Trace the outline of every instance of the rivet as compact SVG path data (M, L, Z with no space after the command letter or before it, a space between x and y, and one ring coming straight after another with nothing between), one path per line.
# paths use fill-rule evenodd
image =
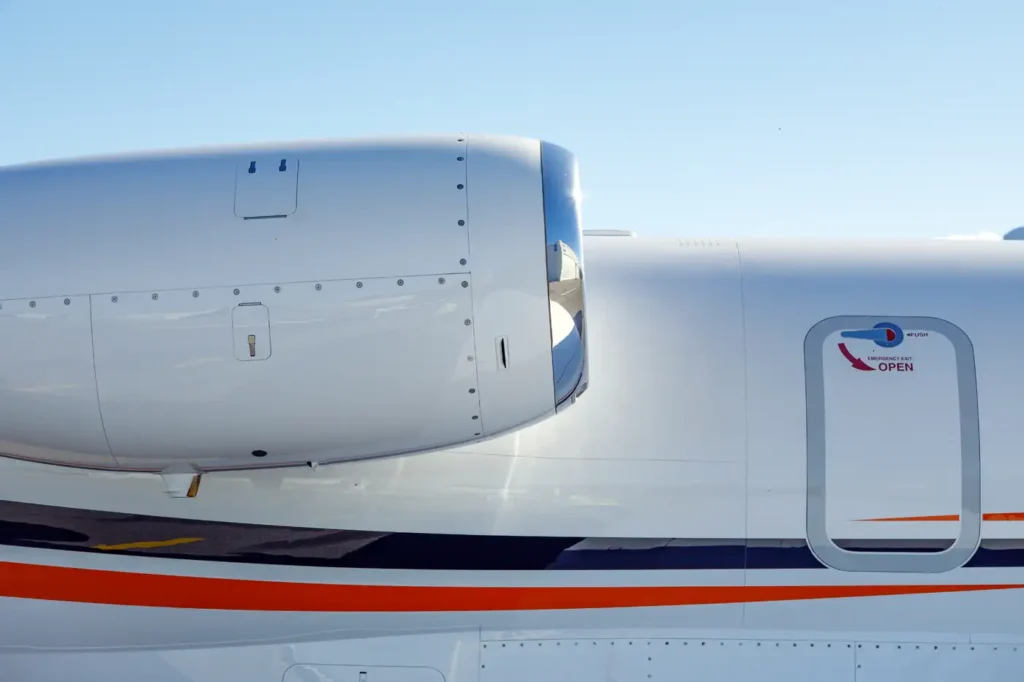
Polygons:
M468 390L470 394L474 394L476 391L475 387Z
M458 225L460 226L464 226L465 224L465 220L460 220L462 219L458 220Z
M463 323L467 326L471 325L471 321L470 319L466 319ZM32 305L34 306L34 301Z
M240 290L237 288L236 287L233 291L233 294L237 296L238 295L240 294Z
M70 305L71 301L69 298L65 298L64 300L64 304L66 305Z
M276 293L280 293L281 289L281 287L279 286L275 286L274 288L274 292Z
M438 279L438 283L442 285L445 284L446 281L444 277L439 277Z
M322 290L322 285L319 283L318 282L315 286L315 290L319 291Z
M34 301L30 301L30 307L32 308L36 307L36 302Z
M464 185L462 184L458 184L457 187L457 189L461 190L464 189Z
M461 258L463 259L460 259L460 264L462 265L466 265L467 261L465 258Z
M112 303L116 303L118 302L118 298L116 295L111 297L111 301Z
M151 295L152 300L158 300L159 296L157 293L155 293Z
M398 279L397 282L398 286L403 286L404 284L404 280L402 279Z
M193 298L197 298L199 297L199 293L198 290L194 290L192 293Z
M363 283L360 281L361 282L357 282L356 285L357 288L361 288L363 287Z

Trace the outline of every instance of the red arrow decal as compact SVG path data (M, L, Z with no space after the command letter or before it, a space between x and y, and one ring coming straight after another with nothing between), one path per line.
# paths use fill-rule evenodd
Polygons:
M855 369L863 371L874 371L875 369L860 359L852 355L844 343L841 343L837 346L843 355L851 364Z

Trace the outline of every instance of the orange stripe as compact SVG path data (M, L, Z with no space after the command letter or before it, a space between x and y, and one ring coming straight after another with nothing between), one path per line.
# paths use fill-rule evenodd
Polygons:
M1023 588L1021 584L971 585L752 586L558 587L490 587L358 585L283 582L185 576L175 576L0 562L0 596L44 600L130 606L257 611L336 612L439 612L583 609L699 605L945 593Z
M861 519L861 521L876 522L954 522L959 521L959 515L954 514L950 515L911 516L903 517L888 517ZM1007 522L1015 522L1024 521L1024 512L1008 512L1004 513L987 513L983 514L983 521Z

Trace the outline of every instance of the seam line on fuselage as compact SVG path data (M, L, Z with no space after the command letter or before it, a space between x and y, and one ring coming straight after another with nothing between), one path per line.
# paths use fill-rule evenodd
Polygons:
M739 285L741 330L743 385L743 406L744 464L744 537L750 537L749 526L750 511L749 446L749 392L748 357L747 318L742 258L739 242L735 240ZM749 564L749 545L744 545L744 565ZM742 622L746 623L746 609L744 605L741 617ZM748 572L744 571L744 585L748 584Z
M470 312L474 320L471 330L473 342L473 366L475 386L477 387L476 398L476 413L479 417L479 431L485 434L487 417L483 410L480 390L480 374L479 370L481 358L479 352L478 326L475 322L477 318L475 283L473 275L472 229L473 225L470 213L469 195L472 190L468 177L468 168L470 160L468 151L471 137L465 132L462 137L463 159L464 211L466 227L466 246L468 279L471 285L469 289L470 301Z
M117 459L113 452L108 433L105 424L103 413L102 402L100 398L100 391L97 366L96 361L96 344L94 330L93 299L93 294L88 295L88 307L91 351L94 377L94 384L97 404L97 408L101 427L111 458L114 460L115 464L119 466Z

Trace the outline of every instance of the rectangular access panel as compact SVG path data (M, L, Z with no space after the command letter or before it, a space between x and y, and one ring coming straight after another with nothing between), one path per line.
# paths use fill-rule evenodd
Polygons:
M238 164L236 171L235 202L235 213L238 217L246 219L284 217L293 214L297 207L298 159L263 155L249 158Z
M839 570L894 572L940 572L957 568L971 558L980 539L980 453L977 391L973 347L965 332L946 320L927 317L840 316L822 320L804 338L807 429L807 539L812 550L824 563Z
M244 361L265 360L271 356L271 343L269 313L268 308L261 304L247 304L243 303L232 310L232 321L234 344L234 354L236 359Z

